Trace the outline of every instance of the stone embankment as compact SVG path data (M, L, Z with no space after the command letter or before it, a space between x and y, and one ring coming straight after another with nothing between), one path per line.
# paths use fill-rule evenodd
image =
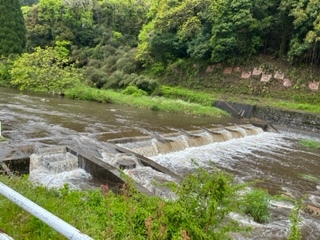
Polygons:
M307 113L303 112L295 111L291 111L253 105L243 104L221 101L215 101L213 104L214 107L217 107L229 113L234 117L237 118L256 119L260 119L272 125L273 125L285 128L291 128L320 134L320 114Z
M251 114L251 117L262 119L274 125L288 128L292 128L311 132L320 133L320 114L315 114L295 111L291 111L276 109L268 107L255 106Z

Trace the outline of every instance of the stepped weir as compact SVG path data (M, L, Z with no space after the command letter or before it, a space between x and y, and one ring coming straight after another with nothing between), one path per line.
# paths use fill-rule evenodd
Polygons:
M134 137L126 138L120 138L109 140L109 142L113 143L129 150L147 157L155 156L155 155L181 151L187 148L192 147L197 147L217 142L227 141L231 139L239 138L258 134L263 132L262 129L251 124L245 124L239 125L226 127L204 128L197 130L187 131L181 130L174 132L170 133L158 134L154 134L154 133L149 136Z
M169 133L161 133L151 132L147 135L141 136L110 139L97 149L86 150L80 147L59 146L41 147L35 147L32 152L29 145L28 151L21 152L22 147L16 147L5 144L0 145L0 148L4 154L0 155L1 171L10 174L17 173L26 174L30 174L30 178L33 182L47 186L56 182L58 178L60 182L66 179L72 184L79 185L87 184L93 186L108 185L109 188L117 192L125 182L124 173L134 180L138 191L148 195L156 194L165 197L172 197L170 191L163 184L167 182L173 182L178 183L183 179L178 174L148 158L156 155L182 151L188 148L194 148L214 143L258 134L264 132L263 128L249 124L242 124L240 125L232 125L220 127L200 128L191 131L181 130L173 130Z

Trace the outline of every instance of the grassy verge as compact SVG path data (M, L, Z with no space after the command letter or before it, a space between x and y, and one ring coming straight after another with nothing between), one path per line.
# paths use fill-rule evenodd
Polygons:
M199 115L208 116L226 116L226 113L211 106L214 101L219 99L222 100L261 106L267 106L285 110L300 111L312 113L320 113L320 105L300 103L289 101L266 98L249 97L247 96L228 95L219 93L212 93L195 91L177 87L161 86L159 96L145 96L127 95L111 90L101 90L84 86L66 90L66 96L74 99L91 100L101 102L124 104L139 107L148 108L154 110L173 112L182 112Z
M241 208L242 201L236 194L245 186L234 183L232 176L222 171L208 172L200 168L188 177L175 189L177 196L176 201L165 201L158 197L148 197L137 193L129 182L123 186L121 195L115 195L105 186L99 190L81 191L72 191L66 186L58 190L48 190L42 187L34 187L25 177L21 178L16 177L10 178L0 175L0 182L4 183L80 230L95 239L209 239L230 239L229 234L245 230L229 218L229 213ZM0 225L2 229L15 239L65 239L59 234L0 195Z
M138 107L147 108L152 110L156 110L176 113L177 112L181 112L198 115L205 116L212 116L216 117L223 116L228 116L226 113L216 108L211 107L210 102L207 98L206 104L201 103L197 103L195 100L191 101L185 101L185 99L170 99L165 96L143 96L127 95L111 90L101 90L88 87L84 86L80 86L82 87L73 88L66 91L65 95L70 98L86 100L91 100L95 101L129 105L134 107Z

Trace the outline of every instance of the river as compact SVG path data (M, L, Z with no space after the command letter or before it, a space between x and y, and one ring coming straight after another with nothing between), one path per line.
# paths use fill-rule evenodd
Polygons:
M0 120L2 124L2 134L14 144L66 145L80 147L89 151L101 152L104 142L114 138L144 135L151 132L169 132L173 129L193 130L199 127L228 126L241 123L240 120L228 118L196 117L184 114L168 113L117 105L73 100L45 94L21 92L12 89L0 88ZM307 204L320 208L320 150L307 148L300 146L299 141L304 138L319 140L319 136L288 130L283 130L279 133L263 133L247 137L220 142L172 153L150 157L155 161L179 174L183 174L195 168L194 160L201 166L208 167L214 165L233 174L237 181L244 181L259 180L259 186L267 190L272 194L292 196L298 199L305 195ZM254 227L252 234L247 236L234 236L234 239L284 239L288 231L288 214L292 205L272 202L271 206L274 220L267 224L258 224L246 219L241 219L244 223ZM303 212L301 225L303 239L312 240L320 239L320 218Z

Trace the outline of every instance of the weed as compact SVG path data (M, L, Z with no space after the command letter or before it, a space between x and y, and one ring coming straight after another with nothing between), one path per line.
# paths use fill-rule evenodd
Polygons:
M302 239L301 232L299 226L299 224L301 220L299 216L299 213L302 207L304 200L304 198L303 198L296 202L294 207L291 211L289 216L290 226L290 230L287 240L300 240Z
M151 108L151 110L155 111L159 111L159 107L156 105L152 105Z
M257 222L261 223L265 223L269 221L270 219L269 207L269 203L271 198L269 194L263 190L259 189L255 189L245 194L243 199L244 201L243 205L243 209L244 213L249 215Z
M299 143L300 145L305 147L310 148L320 149L320 143L319 141L304 139L300 140Z
M33 186L26 177L20 178L16 177L10 178L0 175L0 181L4 183L80 230L95 239L208 239L231 239L228 234L247 230L229 218L229 213L238 209L240 202L236 192L243 186L235 184L232 176L221 171L208 172L203 169L199 169L184 179L180 185L176 187L177 200L164 200L158 197L149 197L141 194L135 189L130 181L126 182L123 186L119 196L110 191L103 191L99 189L83 191L70 190L66 184L61 190L49 189L39 186ZM0 195L0 220L1 228L16 239L64 239L59 234Z

